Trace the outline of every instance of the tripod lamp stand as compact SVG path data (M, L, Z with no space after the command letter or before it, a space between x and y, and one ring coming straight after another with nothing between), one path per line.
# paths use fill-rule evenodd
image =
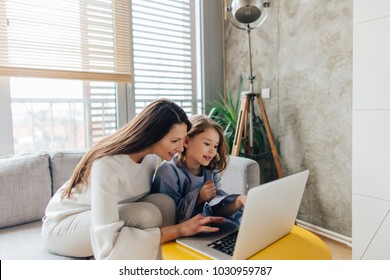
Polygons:
M253 148L253 127L254 109L255 99L259 107L269 143L278 175L279 179L284 176L279 159L277 150L272 135L263 102L260 94L254 92L253 87L255 77L252 70L251 41L250 32L261 25L266 19L270 2L264 2L260 0L233 0L230 6L226 6L226 12L231 15L230 22L236 27L246 31L248 36L249 58L250 73L248 77L249 83L249 91L245 92L241 95L240 106L234 140L232 150L232 155L238 156L241 145L241 140L246 131L249 122L249 146L252 152Z

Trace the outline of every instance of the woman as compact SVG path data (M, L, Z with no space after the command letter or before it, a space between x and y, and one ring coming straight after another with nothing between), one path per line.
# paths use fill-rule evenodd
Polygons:
M201 232L217 232L218 228L207 226L209 222L222 222L222 217L206 217L199 215L181 224L174 225L174 202L164 194L149 194L153 175L159 157L168 161L178 152L183 151L183 141L191 125L184 111L172 101L165 99L158 99L145 107L143 111L129 123L113 134L104 138L92 147L76 167L69 181L60 188L48 204L43 222L42 235L45 244L52 253L75 257L84 257L93 255L97 259L158 259L160 244L173 240L181 236L188 236Z

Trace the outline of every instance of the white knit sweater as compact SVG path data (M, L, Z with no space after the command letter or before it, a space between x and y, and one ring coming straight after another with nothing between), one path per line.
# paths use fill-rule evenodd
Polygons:
M114 156L107 156L94 161L88 181L88 186L73 188L71 198L61 200L61 195L66 184L58 190L51 200L46 210L46 217L55 221L59 221L71 215L90 210L92 219L91 238L94 255L96 259L156 259L158 253L160 240L160 228L141 229L124 226L124 221L119 219L118 203L136 201L150 192L151 183L157 162L157 155L147 155L140 164L135 163L128 155L116 155Z

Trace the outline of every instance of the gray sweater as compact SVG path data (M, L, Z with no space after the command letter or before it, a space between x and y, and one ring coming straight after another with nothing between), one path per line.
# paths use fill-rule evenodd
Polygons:
M152 184L152 191L164 193L170 196L175 201L176 207L176 219L178 223L182 222L189 219L199 213L202 213L206 215L212 215L211 207L219 203L226 203L235 199L239 195L229 195L221 189L220 183L221 179L220 173L204 168L203 167L201 176L196 176L189 172L184 163L175 156L171 161L164 161L158 169ZM218 194L209 202L204 203L197 207L196 203L200 190L207 180L213 180Z

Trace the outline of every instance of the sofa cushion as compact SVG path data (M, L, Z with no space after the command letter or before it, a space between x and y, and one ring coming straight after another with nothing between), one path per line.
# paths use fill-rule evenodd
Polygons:
M74 170L74 169L85 153L85 151L79 150L72 151L68 150L66 151L55 151L50 154L51 168L52 172L53 188L53 194L67 181L69 180Z
M61 260L66 259L72 259L68 257L55 255L50 253L44 244L41 237L41 231L42 221L34 221L36 222L29 223L0 230L0 260L46 260L57 259Z
M51 179L49 167L49 154L44 152L39 153L20 155L16 156L0 158L0 228L16 225L38 220L42 218L46 207L51 197Z

